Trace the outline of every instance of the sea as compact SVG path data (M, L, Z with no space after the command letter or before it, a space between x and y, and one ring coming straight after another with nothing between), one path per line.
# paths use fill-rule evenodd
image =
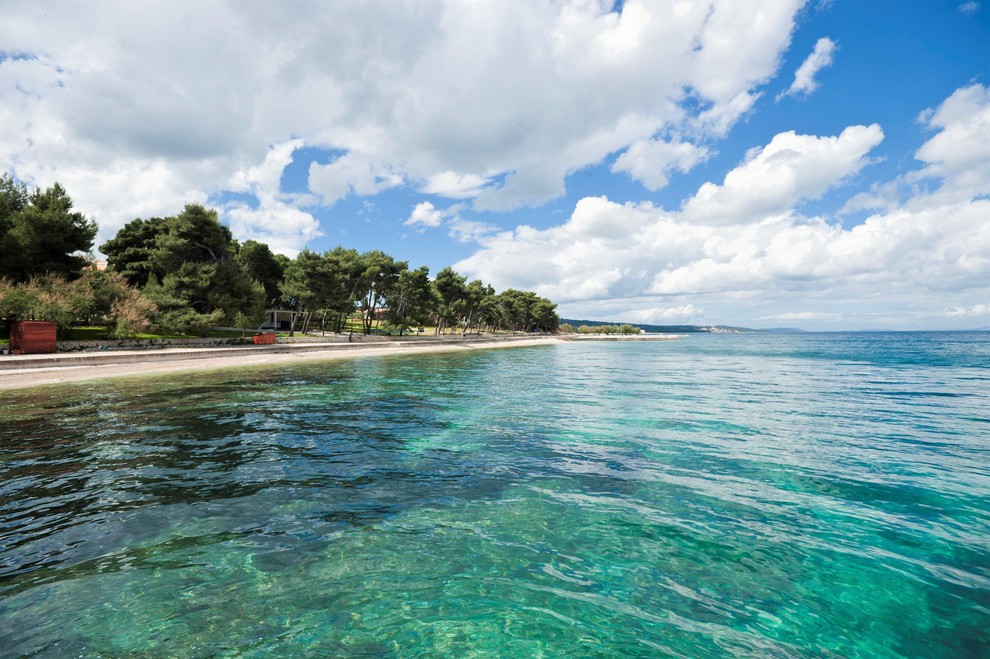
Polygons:
M0 393L0 656L61 657L737 657L990 657L990 332L956 333L698 334L661 342L575 342L548 346L382 357L85 382Z

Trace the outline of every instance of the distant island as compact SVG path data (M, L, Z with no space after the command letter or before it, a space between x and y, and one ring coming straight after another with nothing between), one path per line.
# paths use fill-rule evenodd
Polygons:
M749 328L715 325L660 325L634 324L642 331L652 333L672 333L676 334L693 333L741 333L758 331ZM626 325L630 323L620 323L603 321L568 319L561 319L561 325L567 324L576 327L583 325L591 327L619 325Z

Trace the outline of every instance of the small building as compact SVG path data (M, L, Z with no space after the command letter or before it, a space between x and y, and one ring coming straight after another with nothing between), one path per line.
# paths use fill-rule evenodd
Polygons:
M298 312L289 310L267 309L265 318L259 327L260 330L279 331L288 331L290 330Z

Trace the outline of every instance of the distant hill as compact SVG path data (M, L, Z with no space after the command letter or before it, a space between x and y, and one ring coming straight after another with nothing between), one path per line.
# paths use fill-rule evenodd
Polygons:
M737 332L752 332L756 330L747 328L728 326L673 325L651 325L639 323L629 323L647 332L654 333L704 333ZM582 325L586 325L591 327L607 325L620 325L624 322L597 321L589 320L561 319L561 324L568 323L576 328Z

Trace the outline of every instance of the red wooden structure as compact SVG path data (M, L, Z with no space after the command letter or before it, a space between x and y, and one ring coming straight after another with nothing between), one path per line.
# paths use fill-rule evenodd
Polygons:
M256 345L272 345L276 343L276 334L272 332L264 332L266 333L255 334L253 337L253 343Z
M10 346L12 354L25 354L52 353L56 352L56 323L44 321L19 321L12 323L10 335Z

